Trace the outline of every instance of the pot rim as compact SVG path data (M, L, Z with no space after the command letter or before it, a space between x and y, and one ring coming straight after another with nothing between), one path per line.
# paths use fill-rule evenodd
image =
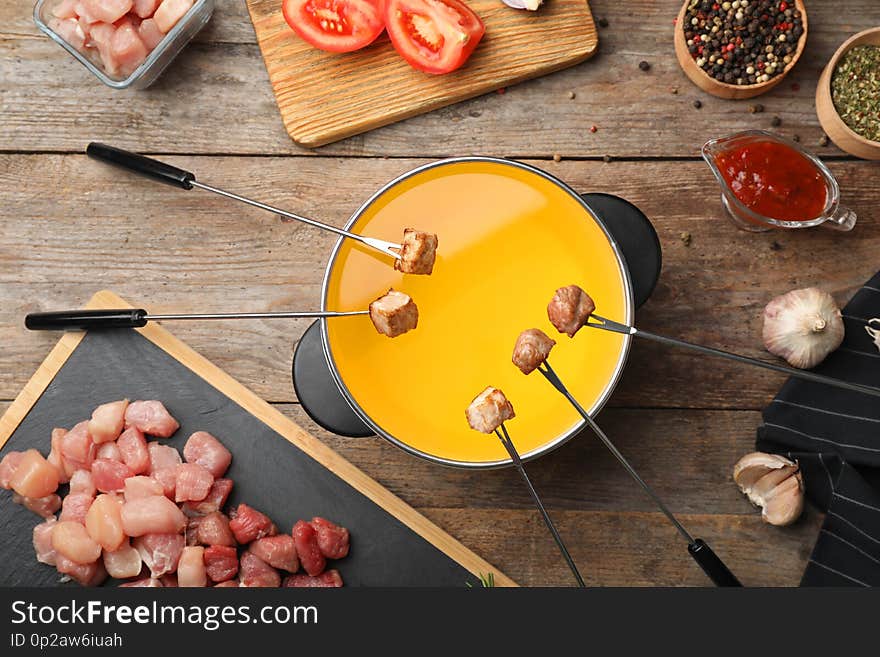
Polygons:
M487 156L463 156L437 160L421 165L394 178L369 197L353 214L343 228L350 230L372 204L392 188L411 177L436 167L472 162L486 162L516 167L538 175L555 184L575 199L583 208L588 216L601 228L613 251L624 283L626 324L632 325L634 310L634 294L629 269L619 246L604 223L581 196L571 187L558 178L536 167L511 159ZM320 318L322 349L335 384L343 397L358 417L378 435L410 454L441 465L466 469L492 469L513 465L512 460L508 458L492 461L463 461L443 458L417 449L387 432L362 409L342 379L330 349L326 318ZM632 335L623 335L623 345L612 376L596 401L587 411L592 417L602 409L619 382L628 357L632 339ZM520 455L523 462L529 461L548 453L559 447L581 432L587 422L581 419L554 439L531 451ZM322 284L321 309L326 311L329 279L345 237L340 237L335 244L327 264Z

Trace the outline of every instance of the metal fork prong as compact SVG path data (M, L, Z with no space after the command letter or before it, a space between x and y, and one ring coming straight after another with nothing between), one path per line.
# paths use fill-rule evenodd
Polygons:
M636 334L636 328L602 317L594 313L590 316L598 321L594 322L587 321L585 326L606 330L623 334Z
M399 244L374 238L358 236L358 239L370 247L383 252L395 259L401 259L400 251L403 247Z

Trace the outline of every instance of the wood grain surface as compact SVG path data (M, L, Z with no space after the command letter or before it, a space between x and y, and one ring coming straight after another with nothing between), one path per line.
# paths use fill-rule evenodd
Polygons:
M599 41L587 0L555 0L536 13L511 9L496 0L475 0L469 4L484 22L487 30L477 49L462 68L448 75L427 75L414 69L394 50L386 33L369 46L354 53L334 54L316 49L295 35L281 14L281 0L246 0L284 125L293 140L304 147L316 147L577 64L595 53Z

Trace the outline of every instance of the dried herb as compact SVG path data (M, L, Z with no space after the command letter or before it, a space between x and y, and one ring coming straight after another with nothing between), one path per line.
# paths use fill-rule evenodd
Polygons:
M835 108L841 118L848 127L858 134L872 141L880 141L880 47L864 45L852 48L840 60L833 74L831 84L832 97Z

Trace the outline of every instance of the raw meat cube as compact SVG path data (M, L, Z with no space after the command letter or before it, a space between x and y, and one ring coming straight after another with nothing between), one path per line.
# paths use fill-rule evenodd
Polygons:
M324 556L329 559L341 559L348 555L350 540L349 531L345 528L337 525L329 520L319 517L314 517L310 523L315 530L319 549Z
M148 472L150 468L150 455L147 447L147 443L143 433L135 427L129 427L117 439L116 443L121 455L121 459L131 470L134 474L139 475Z
M162 587L160 580L149 577L145 577L131 582L124 583L119 585L121 587Z
M88 423L88 429L93 441L97 444L117 440L123 429L125 412L129 403L127 399L101 404L93 411L91 419Z
M418 323L418 308L409 296L392 288L386 294L372 302L369 306L370 318L378 332L392 338L403 334L412 329L416 328Z
M63 498L59 521L72 521L84 524L88 511L94 500L94 495L83 493L71 493Z
M242 554L240 561L240 574L239 578L242 586L247 587L279 587L281 582L281 577L277 571L253 553L247 551Z
M110 43L111 51L118 64L121 75L128 77L144 62L148 54L148 50L138 35L137 28L128 20L118 27L114 33Z
M54 17L61 19L77 18L76 6L80 0L63 0L51 11Z
M80 564L87 564L95 562L101 555L101 546L91 538L83 525L73 521L61 521L56 524L52 533L52 546L57 554Z
M75 7L75 11L79 21L86 33L88 33L88 27L94 23L101 22L99 18L91 13L83 0L77 0Z
M132 471L122 462L108 459L104 459L98 458L93 462L91 470L94 482L97 489L102 492L121 492L124 488L125 480L133 475Z
M216 479L212 485L211 489L205 499L199 502L187 502L182 505L183 512L190 516L207 514L222 509L234 485L233 481L229 479Z
M177 570L178 587L203 587L207 586L207 577L206 568L204 560L204 547L200 546L184 547L180 557Z
M164 490L161 484L153 478L145 476L134 476L125 480L124 493L125 501L130 501L155 495L164 496Z
M182 532L186 525L186 518L177 506L166 497L162 496L153 496L127 501L123 504L121 512L122 523L125 534L132 537L141 536L147 534L165 534Z
M274 568L292 573L298 571L299 563L295 543L291 535L281 534L275 536L265 537L254 541L247 549Z
M408 228L404 232L400 253L401 257L394 262L394 269L404 273L430 275L432 272L435 261L438 242L437 235Z
M24 452L12 451L5 455L0 463L0 488L11 490L11 480L16 470L24 455Z
M304 588L308 587L321 588L336 588L344 586L341 576L337 570L331 569L317 576L312 576L302 573L289 576L284 579L283 587L297 587Z
M184 538L183 534L167 533L152 533L134 539L132 544L138 551L144 563L150 570L152 577L158 578L175 571L184 547Z
M194 5L194 0L162 0L153 17L158 27L162 32L167 34L171 29L189 10Z
M55 467L59 474L59 482L63 484L69 481L71 473L67 472L61 452L61 442L63 438L67 433L67 430L62 428L53 428L51 435L51 450L46 460ZM2 487L2 476L0 476L0 487Z
M125 427L134 426L146 434L162 438L167 438L173 435L179 427L179 423L172 417L163 404L159 401L136 401L129 404L125 414Z
M9 484L14 491L23 497L38 498L50 495L57 490L59 483L58 471L35 449L29 449L23 453L10 479Z
M107 459L119 462L122 462L122 457L121 452L116 442L104 442L97 448L96 455L96 459Z
M163 39L165 35L161 31L156 24L155 19L148 18L142 21L138 29L138 33L145 46L151 51L156 48Z
M86 564L82 564L72 560L59 553L56 557L56 568L59 573L66 575L86 587L98 586L105 581L107 577L107 573L101 560L97 560Z
M132 0L80 0L80 3L88 15L106 23L112 23L121 18L131 10L132 6Z
M44 518L54 517L54 514L61 508L62 502L60 496L54 493L40 498L24 497L15 492L13 495L13 502L21 505L36 514Z
M111 76L117 76L119 73L119 64L114 55L110 44L116 28L112 23L97 22L89 24L87 46L93 46L98 50L105 72Z
M124 579L132 577L136 577L140 574L142 566L142 560L139 551L131 546L127 538L118 549L111 552L103 551L103 561L105 568L110 576L119 579Z
M57 522L54 517L49 517L44 522L35 526L33 530L33 544L37 560L42 563L54 566L56 565L56 552L52 544L52 533Z
M95 457L96 449L88 429L88 421L83 421L74 426L60 441L62 459L65 464L66 471L71 474L78 469L90 470Z
M539 329L528 329L519 334L513 351L512 362L525 374L529 374L546 361L552 348L557 343Z
M585 291L576 285L559 288L555 293L547 308L548 316L551 322L558 331L572 337L576 334L579 329L584 326L595 309L595 303Z
M231 463L232 453L220 443L220 441L208 432L200 431L192 434L185 444L183 451L184 459L189 463L195 463L207 469L215 479L223 476Z
M230 580L221 582L214 585L213 588L237 588L241 586L237 579L232 579Z
M204 552L204 559L207 575L210 580L214 582L225 582L237 576L239 569L239 561L235 547L214 545L206 548Z
M72 494L82 493L93 497L97 491L91 471L81 469L73 472L70 480L69 493Z
M69 18L65 19L51 18L47 25L65 41L78 50L82 50L85 44L86 36L79 22L76 18Z
M277 528L267 516L243 503L241 503L233 513L230 523L230 527L238 544L246 544L263 537L277 534Z
M200 518L192 519L197 521L196 526L195 539L197 543L202 545L235 546L236 542L235 538L232 532L228 518L223 514L219 512L213 512Z
M516 416L512 406L500 389L489 386L475 398L466 410L466 417L471 428L484 433L492 433L504 422Z
M176 485L177 471L177 467L181 462L180 454L175 448L157 443L153 442L148 444L148 451L150 458L150 468L149 475L158 481L162 484L166 496L173 499Z
M317 533L312 525L300 519L294 526L292 532L300 562L307 573L313 577L319 574L326 568L326 559L321 551L317 541Z
M146 19L152 16L156 9L159 3L159 0L134 0L133 5L132 12L139 17L143 19Z
M195 463L186 463L176 466L175 502L194 501L201 501L208 495L214 480L210 472L205 468Z
M103 494L98 496L91 505L86 515L85 526L90 537L106 551L112 552L118 549L126 539L122 525L120 501L111 495Z

